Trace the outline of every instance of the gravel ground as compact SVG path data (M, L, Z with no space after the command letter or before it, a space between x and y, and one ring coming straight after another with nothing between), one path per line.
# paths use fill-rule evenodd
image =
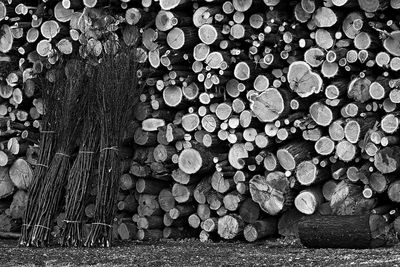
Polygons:
M242 242L201 243L197 240L171 241L167 240L155 242L126 242L107 249L81 248L62 248L58 247L44 248L20 248L16 246L16 241L0 240L0 266L73 266L82 265L111 266L232 266L236 265L245 266L346 266L350 265L359 266L391 266L400 265L400 246L386 248L366 250L322 249L307 249L295 242L286 242L281 240L265 241L250 244Z

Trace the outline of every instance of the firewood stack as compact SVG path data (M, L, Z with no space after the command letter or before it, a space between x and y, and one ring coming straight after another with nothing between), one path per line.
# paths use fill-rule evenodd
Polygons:
M215 238L232 239L242 237L251 242L269 236L298 236L297 223L304 217L312 214L333 215L362 215L371 213L383 216L388 224L400 225L397 205L400 201L398 174L400 166L399 112L396 105L400 102L400 54L399 1L360 0L302 1L261 0L193 1L186 0L130 1L63 0L42 2L39 6L29 5L0 4L3 36L0 43L1 60L14 68L3 69L2 98L10 100L3 103L5 125L4 138L9 143L35 141L34 127L40 118L40 99L35 95L33 75L49 68L63 55L76 53L91 62L110 47L101 44L104 25L128 44L140 39L141 47L137 50L141 62L147 62L149 66L138 71L137 76L146 78L147 89L138 105L125 143L135 150L130 160L125 159L123 166L130 165L120 180L121 194L117 205L120 213L116 219L116 231L122 239L150 239L198 236L204 241ZM6 155L11 155L12 147L2 149ZM6 169L14 157L4 160ZM130 26L119 29L122 20Z

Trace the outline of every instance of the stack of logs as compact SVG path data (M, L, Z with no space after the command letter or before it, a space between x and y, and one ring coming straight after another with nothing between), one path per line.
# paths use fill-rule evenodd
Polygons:
M30 146L38 141L34 129L40 125L41 103L35 89L34 75L51 68L60 58L75 52L92 62L109 48L104 41L104 31L111 32L129 45L139 40L138 56L147 65L136 74L146 82L146 92L142 94L126 138L126 145L134 151L131 157L126 156L123 164L125 173L120 180L121 189L115 226L116 235L124 239L182 238L197 235L204 241L215 238L234 239L242 236L249 241L279 234L285 236L297 235L297 223L302 217L313 214L332 215L378 214L399 232L400 181L397 176L400 169L400 138L398 134L400 114L397 105L400 101L400 80L397 73L400 69L400 1L360 0L333 0L325 1L303 0L164 0L120 1L82 0L44 1L37 6L18 3L14 0L0 3L0 17L2 33L0 44L0 60L13 68L1 68L2 76L0 114L5 121L1 131L4 174L18 154L18 161L29 161ZM89 219L94 205L87 205L86 214Z

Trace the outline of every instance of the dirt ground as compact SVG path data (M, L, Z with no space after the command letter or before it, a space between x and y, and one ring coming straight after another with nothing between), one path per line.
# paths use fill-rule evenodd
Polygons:
M202 243L197 240L174 241L165 240L156 242L128 242L117 244L113 247L97 249L91 248L62 248L58 247L44 248L18 248L16 241L0 240L0 266L75 266L79 265L114 266L238 266L345 266L391 266L400 265L400 246L368 250L320 249L307 249L294 242L282 242L282 240L264 241L257 243L234 242Z

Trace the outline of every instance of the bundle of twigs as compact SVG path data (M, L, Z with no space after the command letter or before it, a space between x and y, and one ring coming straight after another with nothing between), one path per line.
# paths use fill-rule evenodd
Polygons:
M95 101L95 96L93 93L93 83L87 85L88 92L85 96L87 103L87 107L86 114L79 152L71 168L68 176L66 198L64 228L62 229L61 240L61 245L66 246L79 246L83 245L83 221L89 181L94 172L94 164L98 150L99 140L99 131L98 118L94 110Z
M46 78L42 76L37 78L40 84L41 92L45 110L42 120L40 131L40 145L37 163L34 169L33 179L29 189L29 196L23 220L23 224L21 230L21 236L19 242L20 245L29 245L29 241L30 233L33 228L33 224L35 216L37 200L40 195L43 180L55 151L56 138L56 134L55 130L58 126L60 114L60 107L62 88L58 85L65 77L61 75L62 71L61 67L59 66L54 68L52 72L49 72L48 77Z
M65 67L65 78L58 85L63 88L63 93L61 96L61 107L59 115L57 119L60 120L59 124L56 130L57 134L57 148L54 156L45 175L39 191L33 214L32 230L29 234L28 245L39 246L47 246L50 240L52 223L62 198L70 165L70 155L75 146L75 142L83 113L81 99L84 83L84 66L82 62L77 60L69 60Z
M100 151L98 167L99 175L97 186L97 193L95 205L95 212L91 230L85 244L87 246L103 246L110 247L112 239L112 221L115 213L116 199L118 188L118 179L121 174L119 153L118 148L122 141L124 130L128 122L131 117L134 105L138 102L143 87L138 83L136 73L138 69L138 64L136 60L136 48L120 47L118 54L105 54L97 68L92 79L97 82L97 89L98 111L100 118L101 137L100 140Z

